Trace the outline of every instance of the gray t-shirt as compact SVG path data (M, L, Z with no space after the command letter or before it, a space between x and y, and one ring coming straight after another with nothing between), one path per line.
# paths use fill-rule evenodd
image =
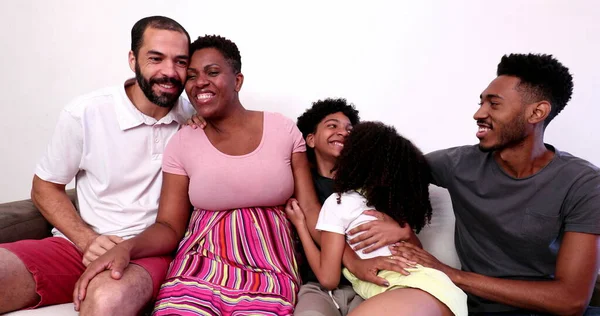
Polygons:
M555 151L554 159L544 168L530 177L519 179L512 177L502 170L493 157L492 153L483 153L476 145L452 148L433 152L426 155L432 171L433 184L449 189L456 218L455 244L463 270L493 277L524 280L548 280L554 278L556 259L564 232L576 232L600 234L600 170L592 164L546 144L546 148ZM469 294L469 312L495 312L516 310L516 308L492 302Z

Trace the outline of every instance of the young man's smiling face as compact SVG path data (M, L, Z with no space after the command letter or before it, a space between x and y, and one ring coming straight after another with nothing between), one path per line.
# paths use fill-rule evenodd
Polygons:
M491 82L481 95L481 101L480 106L473 118L477 121L478 129L476 136L479 140L479 146L482 151L491 151L500 150L517 145L525 140L531 128L528 123L527 118L530 114L531 106L523 103L522 94L519 90L520 79L512 76L499 76Z

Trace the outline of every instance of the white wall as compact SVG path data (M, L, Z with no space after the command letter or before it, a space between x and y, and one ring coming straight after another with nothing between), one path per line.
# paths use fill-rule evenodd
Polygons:
M600 95L600 1L530 1L516 0L490 1L360 1L298 1L293 3L286 1L159 1L137 0L133 1L1 0L0 5L0 70L1 111L0 136L0 203L28 197L33 168L45 149L61 109L70 99L100 87L117 84L132 75L127 64L131 26L141 17L158 14L172 17L186 27L191 35L219 34L236 41L241 51L246 81L241 96L243 104L248 108L278 111L295 118L316 99L328 97L345 97L357 105L364 120L380 120L392 124L426 151L457 145L475 143L475 124L471 117L477 107L479 94L495 76L496 65L503 54L513 52L550 52L571 69L575 79L575 91L572 101L547 129L546 141L600 165L600 152L596 126L600 113L598 102Z

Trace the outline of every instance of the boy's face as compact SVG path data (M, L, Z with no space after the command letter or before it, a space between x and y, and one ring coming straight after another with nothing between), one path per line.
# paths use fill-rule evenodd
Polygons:
M336 159L339 155L344 146L344 143L346 138L352 129L352 125L348 117L341 112L337 112L328 115L319 122L314 133L308 134L306 140L308 146L314 149L318 164L319 159Z

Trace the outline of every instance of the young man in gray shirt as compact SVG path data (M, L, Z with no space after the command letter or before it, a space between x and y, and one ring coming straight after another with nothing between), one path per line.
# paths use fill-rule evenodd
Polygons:
M469 294L469 311L474 315L536 315L545 314L572 315L597 315L598 311L588 307L599 267L598 235L600 231L600 170L592 164L543 142L545 127L565 106L571 97L573 85L568 69L550 55L512 54L503 57L498 67L497 76L482 93L480 107L474 115L478 128L479 145L452 148L429 153L427 157L432 169L432 183L449 189L456 218L455 243L463 270L457 270L443 264L422 249L408 244L394 245L394 249L406 257L427 266L442 270L460 287Z

